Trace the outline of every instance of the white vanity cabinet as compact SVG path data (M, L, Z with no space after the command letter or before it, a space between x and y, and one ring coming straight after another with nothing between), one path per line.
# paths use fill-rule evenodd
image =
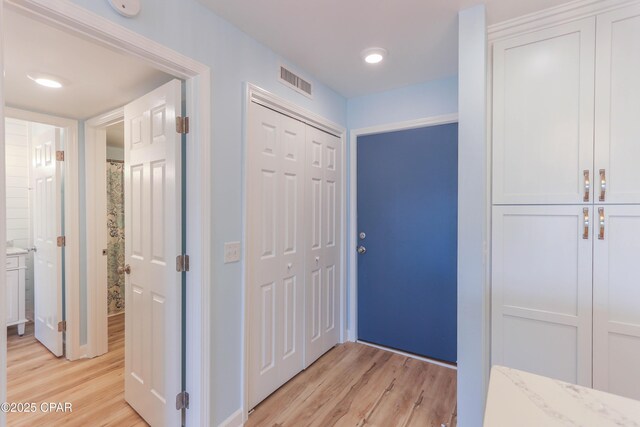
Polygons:
M7 248L6 259L6 326L18 325L18 332L21 337L24 333L26 320L25 313L25 291L26 261L27 251L19 248Z

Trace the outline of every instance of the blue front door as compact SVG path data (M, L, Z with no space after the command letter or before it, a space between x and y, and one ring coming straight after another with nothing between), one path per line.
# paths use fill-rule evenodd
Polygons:
M450 362L456 362L457 252L457 143L458 139L457 124L447 124L416 129L359 137L357 141L357 201L358 243L367 251L358 255L358 339L384 346Z

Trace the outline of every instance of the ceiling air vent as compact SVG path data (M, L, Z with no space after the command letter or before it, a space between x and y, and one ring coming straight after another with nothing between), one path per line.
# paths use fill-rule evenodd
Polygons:
M300 93L311 98L312 94L312 84L302 78L283 66L280 66L280 81L287 85L291 87Z

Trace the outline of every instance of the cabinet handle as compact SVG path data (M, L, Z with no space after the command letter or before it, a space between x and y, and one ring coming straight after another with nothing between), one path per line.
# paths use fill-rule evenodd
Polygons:
M583 201L585 202L589 202L589 197L591 185L590 180L590 175L589 170L585 170L583 171L584 181L584 194Z
M599 232L598 239L600 240L604 240L605 234L605 220L604 209L605 208L602 207L598 208L599 218Z
M606 178L605 169L601 169L599 170L600 178L600 194L599 199L600 203L605 201L606 189Z
M590 223L589 216L589 208L583 208L584 228L583 235L583 239L588 240L589 238L589 221Z

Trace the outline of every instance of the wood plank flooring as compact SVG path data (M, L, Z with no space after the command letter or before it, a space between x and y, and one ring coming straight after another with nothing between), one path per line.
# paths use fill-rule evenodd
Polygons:
M315 426L322 427L334 426L429 427L456 427L456 370L425 362L358 343L346 343L336 347L323 356L305 371L299 374L256 407L245 426Z
M56 358L33 337L33 324L27 325L27 331L23 337L18 337L16 328L12 327L7 330L7 351L8 402L35 402L39 408L41 402L72 402L72 413L7 413L7 425L11 427L60 426L146 426L145 421L124 401L124 315L109 317L109 353L96 358L79 360L71 362L63 358Z

